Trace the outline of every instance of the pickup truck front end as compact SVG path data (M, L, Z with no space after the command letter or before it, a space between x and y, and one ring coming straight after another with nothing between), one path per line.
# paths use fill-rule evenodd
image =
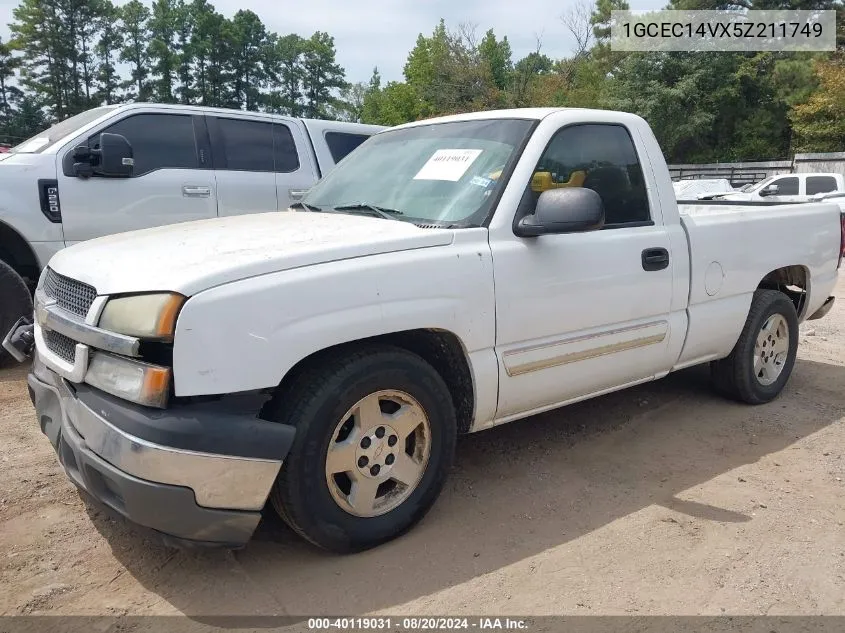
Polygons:
M260 394L228 397L202 402L187 402L172 398L172 369L166 363L177 316L185 297L170 292L113 298L102 296L91 286L46 269L35 296L35 323L20 325L17 338L25 340L30 327L35 344L32 372L28 376L29 390L42 432L49 438L68 477L91 497L137 524L159 533L165 540L182 544L243 546L251 536L293 436L293 428L256 418L264 398ZM148 348L157 361L152 363L143 357Z

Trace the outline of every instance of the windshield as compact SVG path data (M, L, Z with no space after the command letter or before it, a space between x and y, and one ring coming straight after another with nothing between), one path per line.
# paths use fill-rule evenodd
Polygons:
M11 149L12 153L39 153L52 144L114 109L115 106L103 106L80 113L56 124L44 131L30 138Z
M742 187L740 191L745 192L752 192L756 190L765 186L775 178L773 177L769 177L759 182L746 185Z
M303 206L312 210L330 211L337 207L370 206L388 210L394 218L420 223L457 224L467 226L482 225L502 184L503 176L517 158L517 150L532 128L534 121L515 119L497 119L430 124L383 132L369 138L311 189L302 200Z

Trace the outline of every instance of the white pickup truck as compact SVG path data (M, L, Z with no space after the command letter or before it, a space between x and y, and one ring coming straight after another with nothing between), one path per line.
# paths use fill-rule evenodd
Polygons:
M135 103L91 109L65 120L0 155L0 331L5 331L22 315L32 311L31 291L48 259L65 246L109 234L193 220L285 209L370 135L385 128L353 123L301 119L263 113L180 105Z
M451 468L457 436L665 376L685 367L709 362L719 392L753 405L778 397L794 368L800 321L826 315L843 256L845 229L838 205L821 202L746 209L739 203L702 203L679 210L666 164L647 122L633 114L577 109L523 109L452 116L408 124L376 134L309 191L291 211L199 221L95 239L54 255L37 286L34 323L13 327L3 344L18 357L35 356L28 379L37 419L72 481L102 503L175 544L246 545L268 501L298 534L337 553L361 550L392 539L414 525L434 503Z
M802 202L810 200L816 195L834 192L845 192L845 178L842 174L834 173L793 173L773 176L756 183L746 185L739 190L717 195L718 199L730 201L758 201Z

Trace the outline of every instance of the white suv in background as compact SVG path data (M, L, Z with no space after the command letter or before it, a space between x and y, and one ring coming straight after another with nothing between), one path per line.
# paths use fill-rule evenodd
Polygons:
M4 331L22 315L32 311L30 292L49 257L66 246L105 235L193 220L286 209L347 154L382 127L361 124L292 118L269 114L193 106L140 103L96 108L71 117L0 155L0 331Z

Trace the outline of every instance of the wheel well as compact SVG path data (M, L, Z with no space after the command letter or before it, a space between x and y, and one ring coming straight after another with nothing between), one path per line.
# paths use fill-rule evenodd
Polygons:
M36 256L27 242L16 230L0 221L0 259L13 268L24 280L31 289L37 282L40 271Z
M283 391L285 386L293 381L299 373L319 363L326 356L333 356L368 344L379 343L393 346L404 349L421 357L433 367L441 376L449 389L455 409L459 433L468 433L472 423L474 411L474 395L471 371L459 338L452 333L444 330L424 329L415 329L371 337L337 345L314 353L300 361L285 375L276 393Z
M787 295L792 300L800 319L804 311L808 289L808 270L802 265L792 265L773 270L765 276L758 286L758 289L768 289L780 291Z

